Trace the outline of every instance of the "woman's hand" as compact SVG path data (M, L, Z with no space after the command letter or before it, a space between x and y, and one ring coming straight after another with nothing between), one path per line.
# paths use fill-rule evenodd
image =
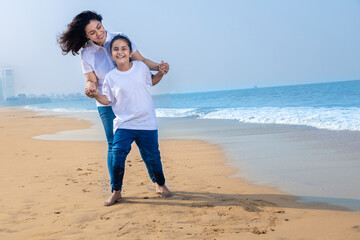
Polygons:
M96 92L96 84L95 84L91 82L87 82L85 88L85 95L89 97L90 98L94 98L95 96L94 97L94 92Z
M161 62L158 67L159 68L159 72L161 72L163 74L167 74L169 70L169 64L165 62L161 61Z
M89 92L89 96L90 94L91 98L96 98L99 94L96 89L90 89Z
M95 96L93 94L95 90L96 93L97 85L97 78L94 72L90 72L85 74L86 82L85 91L85 95L89 97L90 98L94 98Z

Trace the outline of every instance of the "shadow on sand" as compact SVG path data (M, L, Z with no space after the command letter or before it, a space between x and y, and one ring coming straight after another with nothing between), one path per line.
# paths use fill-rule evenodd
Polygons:
M138 197L124 197L122 203L162 205L169 205L187 207L208 207L223 206L230 207L234 206L241 207L246 211L251 212L262 212L261 208L266 207L293 208L302 209L329 210L340 211L359 211L360 205L360 200L352 199L329 198L319 197L306 197L276 194L245 194L241 195L235 194L229 194L205 192L196 192L174 191L172 198L164 198L159 201L160 196ZM342 206L352 206L350 207L344 207Z

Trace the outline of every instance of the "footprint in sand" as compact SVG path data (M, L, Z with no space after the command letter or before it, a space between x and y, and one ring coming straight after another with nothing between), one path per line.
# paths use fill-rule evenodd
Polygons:
M261 234L266 234L267 232L267 230L265 229L260 228L256 227L254 227L250 229L250 232L254 234L260 235Z
M262 206L277 206L277 205L271 202L260 199L255 199L253 200L257 202Z
M91 172L87 172L79 174L79 176L86 176L92 174Z
M142 186L146 184L145 182L141 182L136 184L138 185L136 186ZM148 188L152 190L154 189L152 188Z
M360 226L353 226L352 228L358 232L360 232Z
M83 207L83 204L79 205L81 204L74 204L73 208L76 209L81 209L79 208Z
M22 156L25 156L30 154L25 150L22 151Z
M110 220L110 218L111 217L107 216L107 214L104 214L100 216L100 219L103 220Z
M244 210L248 212L261 212L261 210L255 207L250 206L246 206L245 208L244 206Z
M83 225L78 225L80 226L77 228L82 229L88 228L86 227L89 225L85 224L81 224Z
M67 181L72 181L74 183L78 183L78 181L74 179L69 179L71 178L67 179Z

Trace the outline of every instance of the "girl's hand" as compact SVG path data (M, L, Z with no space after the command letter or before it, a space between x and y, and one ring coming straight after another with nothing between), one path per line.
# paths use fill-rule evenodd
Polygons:
M96 89L94 88L90 89L89 90L89 95L92 97L90 98L94 98L98 96L98 93Z
M165 75L166 74L168 73L169 69L169 64L165 62L161 61L161 63L159 65L159 72L160 72Z

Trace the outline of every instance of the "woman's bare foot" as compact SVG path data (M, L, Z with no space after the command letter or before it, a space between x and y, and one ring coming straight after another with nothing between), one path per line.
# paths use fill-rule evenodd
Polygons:
M165 184L161 186L156 183L155 182L156 192L161 195L162 195L162 197L168 198L166 197L171 197L172 195L168 188L167 188Z
M121 200L121 191L114 191L110 197L104 202L104 206L110 206L117 202L117 201Z

